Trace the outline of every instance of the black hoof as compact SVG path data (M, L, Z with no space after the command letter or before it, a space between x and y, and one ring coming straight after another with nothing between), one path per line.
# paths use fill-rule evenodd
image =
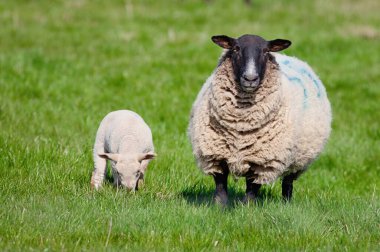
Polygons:
M214 197L214 201L215 203L224 207L227 206L228 202L228 198L227 194L223 193L215 193Z
M252 193L246 193L246 194L243 199L242 202L245 204L256 204L257 202L257 197Z
M282 198L283 202L283 203L288 204L286 203L291 203L291 196L286 195L285 197L284 194Z

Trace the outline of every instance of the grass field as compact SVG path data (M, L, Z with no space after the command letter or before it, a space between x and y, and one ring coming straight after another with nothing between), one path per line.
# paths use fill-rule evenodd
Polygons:
M167 250L214 251L380 251L380 68L380 2L375 0L288 1L254 0L252 6L246 6L243 1L186 1L88 1L38 1L0 0L0 251L44 250L51 251L105 250L156 251ZM214 186L212 178L203 175L196 167L186 133L190 108L202 84L215 67L221 51L209 38L216 34L239 36L246 33L258 34L267 39L283 38L292 40L293 45L285 52L307 61L326 84L334 115L332 136L323 154L295 184L294 201L290 204L282 204L280 182L263 187L258 205L243 205L238 202L244 195L244 180L230 181L230 206L223 210L211 202ZM99 122L108 112L124 108L134 110L143 116L152 129L158 158L149 167L144 188L135 194L116 190L107 182L99 192L90 191L90 178L92 170L92 145Z

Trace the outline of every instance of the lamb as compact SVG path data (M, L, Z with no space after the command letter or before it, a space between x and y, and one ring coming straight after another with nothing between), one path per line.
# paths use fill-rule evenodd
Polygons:
M97 132L93 151L94 165L94 169L91 180L91 186L96 189L100 188L106 172L106 164L107 160L111 160L112 172L115 185L125 187L132 190L137 190L140 182L142 182L149 162L155 157L152 135L150 128L138 114L132 111L126 110L120 110L109 113L101 122Z
M236 39L223 35L211 37L213 42L225 49L215 70L202 87L192 107L188 132L197 164L204 173L213 176L216 188L213 200L223 205L227 205L227 178L230 173L236 177L245 177L246 189L245 202L255 201L261 185L270 183L282 176L282 196L285 202L292 200L293 182L300 176L322 151L330 134L332 118L330 104L323 84L309 66L300 60L277 53L291 45L289 40L278 39L269 41L255 35L244 35Z

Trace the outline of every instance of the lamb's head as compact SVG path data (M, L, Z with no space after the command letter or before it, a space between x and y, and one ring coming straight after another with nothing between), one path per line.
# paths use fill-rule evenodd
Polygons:
M119 186L125 187L131 190L136 190L138 186L138 180L143 179L146 167L146 165L142 164L143 161L152 159L157 155L151 151L148 153L137 153L127 154L105 153L99 153L98 155L103 158L113 161L115 163L113 173L114 171L114 183Z
M289 40L278 39L267 41L260 36L252 35L244 35L236 39L223 35L212 36L212 41L221 47L228 50L227 54L231 57L234 72L237 83L240 85L242 90L246 92L254 92L259 87L264 75L268 59L270 58L269 52L276 52L285 49L292 44Z

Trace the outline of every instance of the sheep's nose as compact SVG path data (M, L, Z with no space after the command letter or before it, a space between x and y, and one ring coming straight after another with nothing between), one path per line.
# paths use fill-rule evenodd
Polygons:
M244 80L251 82L256 82L258 79L259 78L258 75L254 75L244 74L243 76Z

